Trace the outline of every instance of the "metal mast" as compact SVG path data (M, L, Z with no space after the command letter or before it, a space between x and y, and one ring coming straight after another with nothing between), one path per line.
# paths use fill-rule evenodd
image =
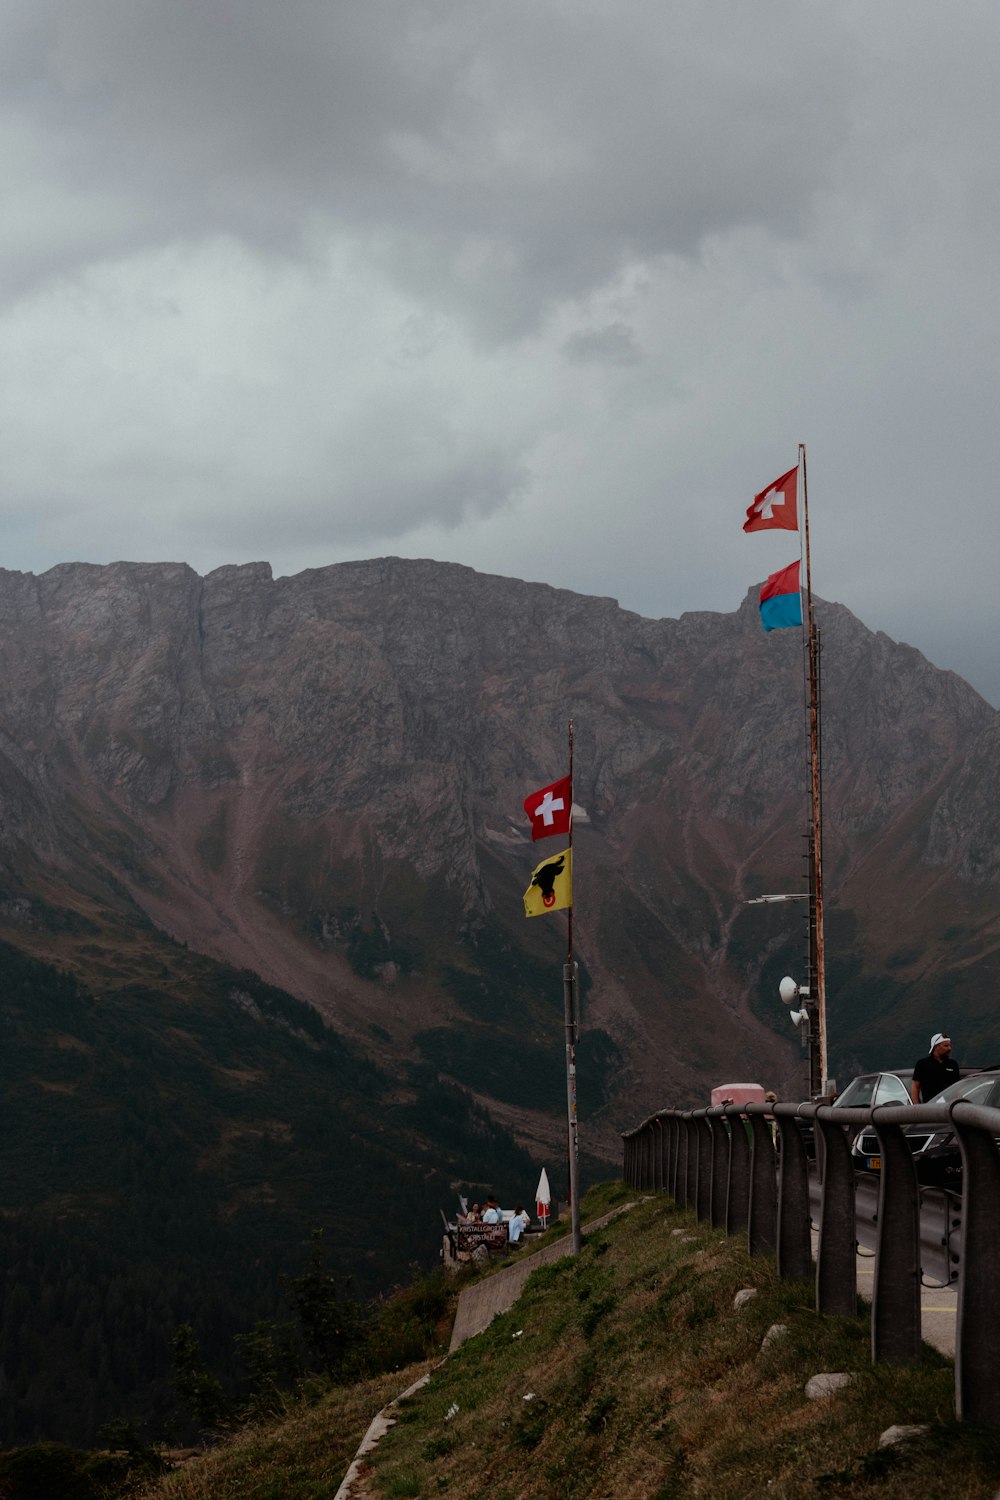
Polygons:
M800 442L799 449L802 479L806 576L806 642L808 685L809 780L810 788L809 883L810 913L811 979L818 1037L817 1055L819 1092L826 1093L828 1075L823 891L819 665L819 635L814 626L812 595L806 453L806 446Z

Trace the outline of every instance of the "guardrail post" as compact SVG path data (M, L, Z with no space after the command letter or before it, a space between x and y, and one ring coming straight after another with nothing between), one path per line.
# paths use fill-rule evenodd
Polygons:
M761 1106L747 1105L747 1116L751 1129L751 1158L750 1191L748 1214L748 1250L750 1255L772 1253L776 1247L776 1220L777 1198L774 1147L769 1123L761 1113L753 1112Z
M828 1105L817 1109L810 1105L817 1128L817 1158L822 1149L823 1157L822 1200L816 1274L816 1309L823 1314L857 1316L857 1248L855 1178L849 1137Z
M712 1172L712 1124L703 1111L696 1114L697 1142L697 1186L696 1209L697 1218L701 1221L710 1220L711 1210Z
M872 1111L872 1119L880 1145L881 1161L878 1210L878 1229L872 1307L871 1338L873 1360L902 1364L918 1362L921 1345L919 1218L919 1193L913 1158L900 1124L907 1118L903 1106L883 1106Z
M687 1123L683 1114L679 1114L677 1118L678 1138L678 1159L676 1175L676 1184L675 1201L682 1207L687 1207L687 1193L689 1141Z
M657 1184L657 1193L662 1193L667 1184L667 1132L666 1123L661 1115L657 1115L657 1172L655 1172L655 1184Z
M685 1205L690 1209L695 1209L697 1205L698 1161L698 1128L692 1112L686 1111L684 1117L684 1124L687 1140L685 1196Z
M738 1105L727 1106L727 1117L729 1124L729 1157L725 1225L728 1235L734 1235L747 1229L750 1188L750 1142L747 1124Z
M711 1215L712 1227L724 1227L726 1218L728 1163L729 1150L728 1143L729 1128L727 1120L719 1113L711 1117L712 1141Z
M997 1379L997 1342L1000 1332L1000 1161L995 1140L998 1133L997 1112L958 1102L952 1108L951 1118L961 1147L964 1165L962 1243L959 1277L955 1356L957 1417L1000 1425L1000 1384ZM991 1115L992 1121L977 1120L976 1116Z
M796 1117L797 1106L786 1104L773 1107L780 1136L780 1157L778 1191L777 1263L779 1275L787 1279L808 1279L812 1273L811 1228L808 1165L802 1133Z
M668 1119L669 1135L669 1149L667 1186L670 1195L676 1203L678 1199L678 1171L680 1155L680 1141L681 1129L679 1121L675 1113L671 1112Z

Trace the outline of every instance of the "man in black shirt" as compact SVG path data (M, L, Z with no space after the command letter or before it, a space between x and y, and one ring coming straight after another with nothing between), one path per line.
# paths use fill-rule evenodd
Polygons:
M913 1104L927 1103L950 1084L958 1080L960 1076L959 1064L951 1056L951 1039L938 1032L931 1037L931 1048L929 1054L919 1059L914 1068L910 1089Z

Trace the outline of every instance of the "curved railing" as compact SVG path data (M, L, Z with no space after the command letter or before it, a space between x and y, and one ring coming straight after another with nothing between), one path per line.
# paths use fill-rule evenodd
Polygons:
M957 1416L1000 1424L1000 1384L995 1375L1000 1336L1000 1111L960 1101L953 1104L850 1109L810 1103L728 1105L695 1110L664 1109L623 1135L623 1177L636 1191L663 1192L713 1226L746 1236L750 1255L774 1253L782 1277L815 1280L817 1312L850 1316L857 1315L857 1178L848 1135L863 1126L876 1131L880 1150L875 1267L871 1314L872 1361L911 1363L920 1358L922 1261L920 1184L903 1125L951 1126L960 1142L964 1172L960 1214L945 1214L941 1241L948 1280L958 1280L958 1300L955 1351ZM818 1168L810 1167L805 1130L813 1127ZM813 1262L812 1233L814 1217L818 1228L816 1258Z

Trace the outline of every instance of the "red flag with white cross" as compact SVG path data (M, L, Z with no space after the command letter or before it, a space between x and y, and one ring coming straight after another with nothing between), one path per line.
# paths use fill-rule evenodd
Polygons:
M754 501L747 511L747 518L743 527L745 533L768 529L798 530L797 491L798 465L754 497Z
M524 801L524 809L531 823L533 841L552 835L569 834L572 804L571 778L567 776L529 795Z

